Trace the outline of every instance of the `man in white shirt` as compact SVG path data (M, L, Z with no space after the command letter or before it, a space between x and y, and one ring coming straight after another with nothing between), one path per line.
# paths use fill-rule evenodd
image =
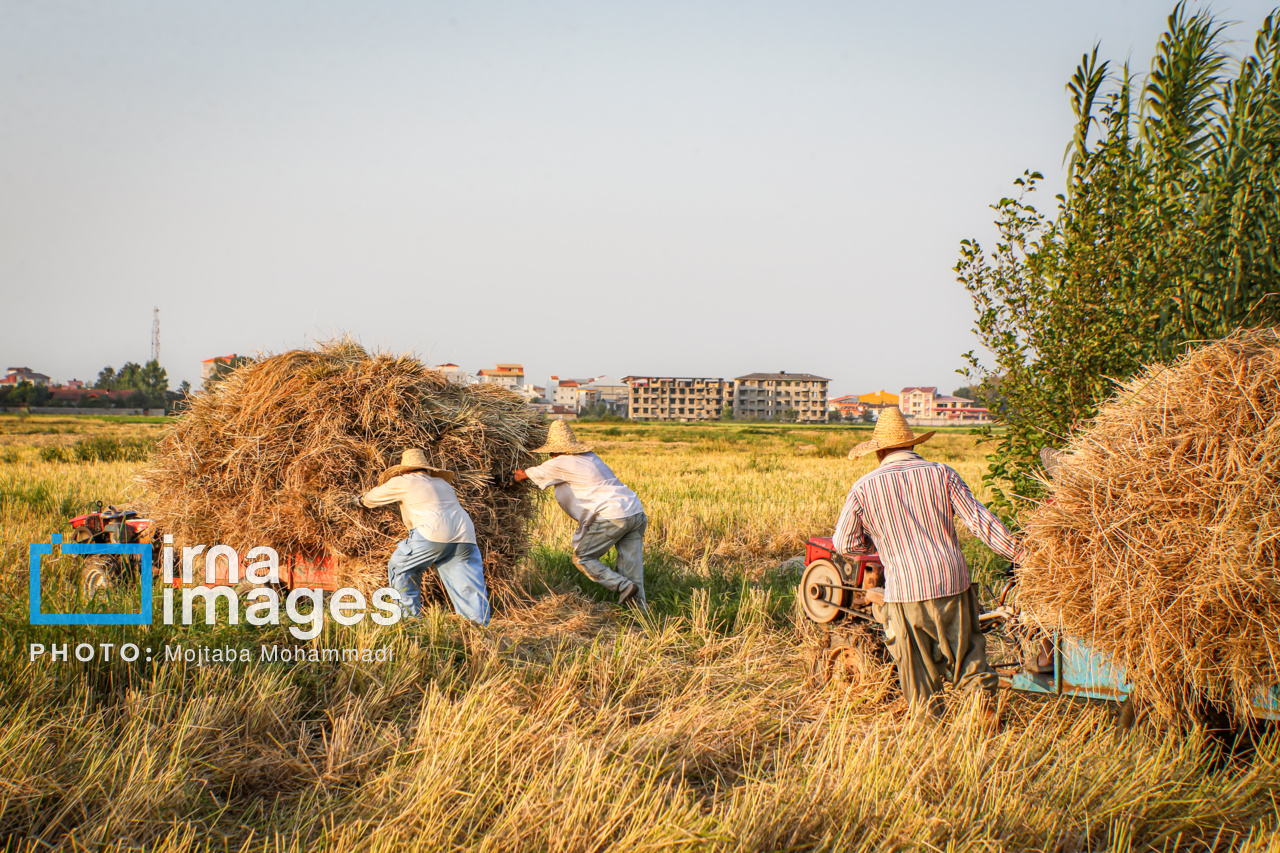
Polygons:
M534 451L550 453L552 459L539 466L514 472L516 481L529 480L540 488L554 487L554 494L561 508L579 524L572 539L574 564L594 581L619 594L619 604L635 600L640 607L647 607L644 590L643 563L643 541L647 520L639 499L587 445L576 438L566 421L552 421L546 444ZM617 548L617 571L612 570L600 560L612 548Z
M410 532L408 537L399 543L388 564L389 585L398 593L401 605L410 615L417 616L421 613L421 583L424 570L434 565L456 612L471 621L487 626L490 613L481 555L477 545L473 522L461 505L453 488L454 474L430 465L421 450L411 449L403 452L401 463L390 468L380 476L380 485L360 496L352 496L352 506L371 508L399 503L403 522Z

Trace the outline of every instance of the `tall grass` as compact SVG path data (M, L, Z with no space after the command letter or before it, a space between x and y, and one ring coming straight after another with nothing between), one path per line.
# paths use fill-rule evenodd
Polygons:
M957 700L938 725L909 717L887 667L870 663L857 683L810 684L807 655L814 629L795 616L793 569L712 560L694 570L652 533L648 557L651 615L620 611L573 569L557 528L523 568L530 603L504 603L489 629L477 628L433 607L424 618L389 628L328 624L312 646L388 649L390 661L360 663L194 665L165 660L164 647L257 647L295 642L278 626L29 626L26 619L25 543L6 547L0 567L0 647L15 652L0 657L0 833L15 849L381 851L412 849L555 850L1006 850L1279 849L1280 742L1266 739L1251 762L1215 765L1196 734L1176 739L1142 725L1122 735L1106 708L1004 695L1005 732L985 737L971 707ZM135 497L130 462L43 463L27 452L21 463L0 469L4 543L44 541L61 523L64 504L92 497L119 504ZM659 531L678 530L679 489L666 483L673 467L686 471L684 489L692 489L697 455L677 449L645 466L650 450L611 446L602 454L640 490ZM134 644L152 649L152 660L30 661L29 643ZM754 486L748 468L704 460L726 480L720 493L700 495L729 515ZM51 608L93 607L75 598L75 563L65 559L48 567ZM775 458L773 473L800 475L821 462L762 447L759 458ZM828 480L837 502L857 469ZM770 517L810 527L799 512ZM100 606L124 607L123 592Z

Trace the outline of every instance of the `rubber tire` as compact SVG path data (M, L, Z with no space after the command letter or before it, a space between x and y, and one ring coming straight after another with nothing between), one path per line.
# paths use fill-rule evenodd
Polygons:
M80 587L85 600L92 600L99 592L110 589L115 585L110 558L105 555L95 555L85 558L80 575Z

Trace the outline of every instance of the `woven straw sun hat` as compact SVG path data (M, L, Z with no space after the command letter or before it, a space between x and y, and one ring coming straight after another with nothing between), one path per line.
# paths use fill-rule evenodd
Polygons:
M870 440L858 444L850 452L847 458L856 459L878 450L901 449L909 448L927 441L935 435L936 431L930 431L920 436L915 436L898 407L887 407L881 412Z
M577 454L590 452L593 447L582 442L577 439L568 423L562 420L552 420L546 442L540 447L532 451L536 453L556 453Z
M452 472L437 467L429 463L424 452L418 449L408 449L403 452L400 464L388 468L380 475L379 486L394 477L416 471L421 471L438 478L442 479L451 484L455 481L456 475Z

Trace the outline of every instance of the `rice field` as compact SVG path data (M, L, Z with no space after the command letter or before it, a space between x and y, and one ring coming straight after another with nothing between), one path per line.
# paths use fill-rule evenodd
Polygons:
M434 608L422 619L389 627L328 624L316 640L299 644L277 626L29 626L27 618L27 542L44 541L91 500L144 502L133 461L77 460L77 442L153 440L162 425L0 416L0 580L4 656L0 656L0 834L10 849L312 851L475 850L1280 850L1280 744L1272 736L1247 760L1223 760L1205 747L1199 732L1173 735L1147 722L1121 733L1108 706L1001 696L1006 728L994 738L981 734L973 708L957 700L939 724L910 717L887 666L821 686L809 681L806 655L814 629L796 618L794 557L807 536L829 533L847 486L871 463L843 459L858 431L741 424L690 427L584 424L577 429L640 494L651 520L647 553L652 610L646 618L618 610L568 563L568 527L548 501L535 523L533 555L520 570L523 594L501 602L491 627L479 629ZM389 660L279 664L151 660L30 661L29 643L197 648L281 647L381 649ZM982 453L965 434L945 434L922 449L954 466L981 496ZM46 595L74 597L74 565L52 565ZM990 574L1003 569L977 542L965 546Z

